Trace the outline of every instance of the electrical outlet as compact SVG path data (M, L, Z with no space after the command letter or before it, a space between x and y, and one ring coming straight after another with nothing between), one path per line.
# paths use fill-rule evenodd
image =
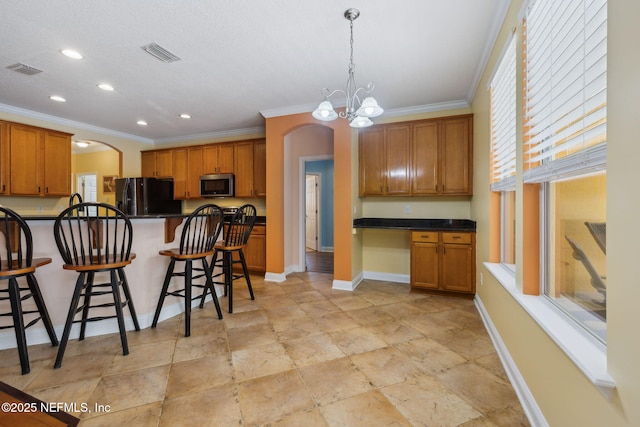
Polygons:
M410 205L405 205L404 208L404 212L405 214L409 214L410 212Z

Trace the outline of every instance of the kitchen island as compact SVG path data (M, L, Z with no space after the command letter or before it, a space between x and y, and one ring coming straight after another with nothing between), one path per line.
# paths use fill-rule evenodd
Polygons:
M131 216L133 231L132 251L137 257L125 269L141 329L150 327L163 283L169 260L157 253L161 250L178 246L183 220L188 214ZM57 335L61 336L78 273L62 269L63 261L56 246L53 229L56 216L46 215L24 215L33 235L34 249L34 257L50 257L53 262L38 269L36 275L46 304ZM116 319L88 323L86 335L91 336L118 332ZM167 297L160 317L160 321L170 318L185 311L183 301L175 297ZM48 342L48 337L43 326L40 322L27 330L27 341L30 345ZM15 337L13 331L9 329L0 333L0 349L15 347ZM125 310L125 319L127 330L133 330L133 323ZM74 327L70 338L75 339L79 334L79 328ZM206 304L204 310L215 310L212 304ZM25 307L30 307L34 300L25 301ZM175 237L168 240L167 229ZM96 277L96 280L107 281L106 277ZM265 217L259 217L258 221L264 223ZM222 295L222 288L218 287L218 295ZM110 313L113 309L105 309Z

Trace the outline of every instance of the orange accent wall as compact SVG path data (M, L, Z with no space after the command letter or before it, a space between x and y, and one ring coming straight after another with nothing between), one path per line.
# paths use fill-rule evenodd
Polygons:
M286 116L266 118L266 184L267 188L266 209L267 222L266 227L266 269L268 273L284 274L285 264L284 232L285 228L284 207L285 200L284 187L285 153L284 142L285 136L298 127L311 124L325 126L331 128L334 134L334 221L334 280L352 281L352 237L351 233L353 220L351 212L352 196L352 137L356 136L346 120L337 120L330 122L322 122L314 119L310 113L302 113Z

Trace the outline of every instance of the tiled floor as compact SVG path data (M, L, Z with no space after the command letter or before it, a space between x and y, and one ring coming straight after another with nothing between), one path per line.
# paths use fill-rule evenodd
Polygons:
M52 369L55 349L48 345L30 346L31 374L21 376L16 350L0 351L0 379L47 402L86 403L91 410L98 405L110 405L110 412L79 413L82 426L134 425L139 426L395 426L529 426L528 422L501 365L472 301L410 293L407 285L366 280L353 292L331 290L332 275L304 273L289 275L288 281L279 284L253 279L256 301L251 301L243 284L234 287L234 311L218 321L212 302L192 312L192 337L184 338L181 315L161 323L157 328L128 333L131 354L123 357L117 334L70 342L61 369ZM223 309L227 299L221 298Z

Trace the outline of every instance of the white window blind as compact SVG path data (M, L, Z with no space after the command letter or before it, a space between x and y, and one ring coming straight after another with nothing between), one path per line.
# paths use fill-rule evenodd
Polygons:
M606 168L606 92L607 16L606 0L535 0L526 12L524 37L525 45L525 85L524 150L524 182L542 182L579 175Z
M506 47L504 54L493 77L490 85L491 111L491 191L502 191L515 190L516 158L516 48L515 37L512 36Z

